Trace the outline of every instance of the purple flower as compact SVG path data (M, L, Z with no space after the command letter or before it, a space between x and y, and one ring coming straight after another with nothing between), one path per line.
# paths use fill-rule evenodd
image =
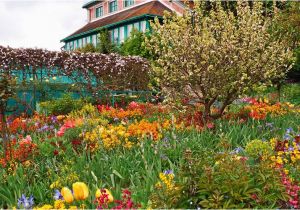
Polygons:
M20 208L29 209L33 207L34 203L34 197L31 195L29 198L27 197L23 194L22 194L21 198L18 199L18 203L17 204L18 208Z
M51 121L54 123L58 122L57 121L57 117L55 116L51 116Z
M235 148L232 152L229 153L232 154L238 154L244 151L245 150L241 147L239 147Z
M289 147L288 150L289 151L294 151L294 148L293 147Z
M60 192L59 190L55 190L55 192L53 198L56 200L62 200L63 198L63 197Z
M172 174L173 174L173 170L165 170L164 173L165 175Z

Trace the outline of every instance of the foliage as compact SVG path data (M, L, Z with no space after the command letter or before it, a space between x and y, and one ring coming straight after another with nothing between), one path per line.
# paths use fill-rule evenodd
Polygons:
M3 143L3 147L5 151L6 150L8 146L9 142L8 135L9 137L9 131L8 133L6 118L5 114L7 110L7 103L10 98L15 95L15 91L16 85L15 81L10 75L6 75L0 72L0 116L1 120L0 123L2 132L1 133L1 138Z
M112 42L110 36L111 38L109 31L106 29L101 31L98 38L98 42L97 51L103 54L108 54L117 52L117 46Z
M136 29L134 28L130 35L130 37L126 39L124 43L122 43L119 53L125 56L132 55L140 56L146 58L150 58L150 54L148 50L146 49L144 44L145 36L148 36L142 32L140 32Z
M186 150L179 172L174 176L178 175L177 178L171 181L171 190L166 187L162 187L160 183L156 186L156 190L151 197L151 206L155 208L168 208L172 207L179 208L211 208L215 209L226 208L273 208L289 201L288 193L282 181L282 175L278 169L273 167L272 162L269 155L267 159L255 159L253 162L252 157L243 154L243 148L239 147L232 151L221 152L217 153L211 150L203 150L191 152L190 150ZM270 142L264 142L268 147L268 153L273 153ZM252 147L250 144L255 145L258 139L247 144L246 149ZM254 155L257 155L254 150ZM283 208L287 207L285 204Z
M97 50L95 46L93 44L89 43L87 44L83 47L76 50L82 53L93 53L97 52Z
M86 102L85 100L81 99L73 99L71 94L66 94L61 97L61 98L43 102L41 103L40 104L42 111L48 115L64 115L68 114L72 111L81 109L84 105Z
M146 39L146 47L159 58L154 61L156 72L164 92L171 99L196 99L205 105L204 118L212 117L217 118L222 115L226 107L230 104L240 95L244 94L247 90L255 85L277 78L283 77L290 67L289 62L292 56L291 50L284 39L275 39L268 33L273 19L262 14L262 4L258 2L254 3L252 8L248 5L238 0L236 8L237 12L236 14L223 8L220 2L216 2L214 9L208 11L204 11L203 7L205 3L197 1L193 12L186 12L183 16L167 13L164 17L163 26L159 23L158 19L152 24L153 34L151 37ZM219 103L219 111L213 115L211 111L211 107L217 100Z
M284 37L288 39L290 44L294 49L295 63L293 67L289 73L290 78L296 80L296 81L300 81L300 45L299 47L300 41L300 6L299 2L287 2L284 9L282 11L274 22L274 26L276 30L272 32L275 36L280 37Z

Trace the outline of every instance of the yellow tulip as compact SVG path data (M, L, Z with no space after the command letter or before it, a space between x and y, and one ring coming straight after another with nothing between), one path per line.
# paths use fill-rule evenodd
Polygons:
M89 193L89 192L88 188L86 184L82 182L75 182L77 183L73 183L73 188L74 196L76 200L84 200L88 197Z
M108 189L103 189L105 190L105 194L109 195L108 196L108 203L114 202L113 201L114 199L111 193ZM101 190L99 189L97 189L95 195L96 198L99 198L102 194Z
M66 202L68 203L72 203L74 200L73 194L72 193L70 189L66 187L63 187L61 191L61 194Z

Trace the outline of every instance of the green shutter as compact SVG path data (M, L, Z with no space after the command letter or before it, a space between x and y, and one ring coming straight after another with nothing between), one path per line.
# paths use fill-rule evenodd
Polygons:
M117 43L119 46L120 42L120 27L118 27L118 36Z
M150 24L149 20L146 20L146 30L150 29Z
M125 25L124 28L124 40L126 40L128 36L128 28L127 27L129 26Z

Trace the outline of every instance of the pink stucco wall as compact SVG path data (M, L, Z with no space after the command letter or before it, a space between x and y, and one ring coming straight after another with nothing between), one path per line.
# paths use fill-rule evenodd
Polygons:
M104 15L101 17L104 17L110 14L108 10L109 6L109 1L111 0L104 0L104 1L100 3L89 8L88 9L88 21L91 21L96 19L95 12L97 7L98 8L99 6L103 6L104 10ZM168 0L161 0L161 2L162 2L170 8L181 14L184 12L184 8L183 8L179 5L173 2L171 2ZM116 12L120 11L124 9L131 8L129 7L124 8L124 4L123 0L117 0L118 4L118 11L116 11ZM150 0L135 0L134 2L135 6L136 4L140 4L144 2L148 2L152 0ZM157 0L153 0L154 1L159 1Z

